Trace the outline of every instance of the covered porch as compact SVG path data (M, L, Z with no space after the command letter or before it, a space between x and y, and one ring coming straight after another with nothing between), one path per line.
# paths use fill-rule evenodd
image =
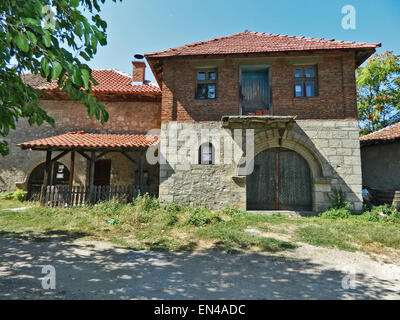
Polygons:
M147 193L153 196L158 196L159 174L158 163L151 164L146 159L146 153L149 148L154 148L154 153L156 157L156 147L159 142L159 136L155 135L133 134L106 134L88 133L79 131L22 143L17 145L23 149L45 152L45 157L43 177L43 181L40 192L40 205L59 206L70 206L86 204L93 204L97 202L114 199L125 202L129 202L139 194ZM69 176L64 178L61 185L56 178L58 174L62 175L67 170ZM56 166L62 159L64 163L69 163L69 171L62 167Z

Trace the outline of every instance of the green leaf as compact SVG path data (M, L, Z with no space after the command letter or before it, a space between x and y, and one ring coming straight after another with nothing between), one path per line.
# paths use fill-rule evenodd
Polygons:
M84 84L84 88L89 88L89 82L90 74L89 70L85 69L81 69L82 79Z
M36 37L32 32L28 31L27 30L26 34L30 42L34 45L36 45L37 41L37 38Z
M40 24L40 20L32 18L28 18L30 17L26 18L21 18L21 20L24 24L28 25L39 26Z
M71 0L71 6L73 7L77 7L79 4L80 0Z
M47 48L49 48L51 45L51 38L50 34L46 29L45 31L42 38L44 43Z
M45 57L43 57L41 61L42 76L45 78L47 78L50 72L50 68L48 59Z
M14 39L15 44L16 44L19 49L26 53L29 51L29 44L27 40L23 35L19 33Z
M63 69L62 65L58 62L57 61L53 61L52 63L52 67L51 76L53 80L54 80L58 79Z

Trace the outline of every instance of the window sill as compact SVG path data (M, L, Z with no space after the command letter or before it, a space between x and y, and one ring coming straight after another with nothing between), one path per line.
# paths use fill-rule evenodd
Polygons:
M301 101L306 100L316 100L320 99L320 96L316 96L312 97L295 97L292 99Z

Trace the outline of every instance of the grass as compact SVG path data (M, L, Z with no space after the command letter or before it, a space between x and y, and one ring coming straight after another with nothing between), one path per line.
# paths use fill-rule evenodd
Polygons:
M22 237L40 240L51 238L71 238L82 237L90 239L106 240L132 249L175 250L216 249L232 252L255 250L267 252L277 252L292 249L302 242L317 246L329 247L352 251L359 250L366 252L383 253L400 250L400 221L398 212L392 208L382 207L373 208L361 215L356 216L330 210L318 217L296 217L248 213L237 210L210 210L204 207L198 208L173 204L161 205L158 200L145 196L137 198L134 204L121 204L114 202L107 202L91 206L71 208L44 208L36 206L24 211L13 212L9 211L0 211L0 235L5 236ZM10 208L13 202L0 201L0 208ZM387 213L385 217L380 213Z
M20 200L0 200L0 210L8 209L12 208L16 208L30 206L32 205L32 203L24 202L18 201Z
M269 218L264 215L248 214L235 210L225 210L213 211L203 207L179 206L174 204L160 205L157 200L145 196L137 198L134 204L121 204L114 202L106 202L92 206L69 208L51 208L33 207L27 210L16 212L6 211L0 212L0 235L35 239L38 240L69 235L73 237L77 235L90 239L107 240L117 244L139 250L143 249L164 250L187 250L213 248L234 252L251 249L274 252L295 248L293 243L246 232L246 227L262 227Z

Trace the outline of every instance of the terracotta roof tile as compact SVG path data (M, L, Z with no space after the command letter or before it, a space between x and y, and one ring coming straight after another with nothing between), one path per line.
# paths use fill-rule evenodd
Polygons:
M18 144L21 148L44 149L48 147L63 148L79 147L80 148L105 148L114 149L123 148L146 147L156 145L159 141L159 136L155 135L133 134L100 134L86 133L81 131L79 132L71 132L64 134Z
M276 34L272 34L244 31L244 32L200 42L193 43L178 47L162 51L145 54L146 57L161 57L180 56L203 55L230 54L260 53L273 52L295 51L314 50L349 49L375 48L382 45L379 43L360 43L345 41L341 41L333 39L323 39L300 37Z
M160 95L161 91L158 86L151 84L136 84L132 85L132 80L131 76L122 72L115 70L92 70L92 74L93 76L99 84L93 87L93 93L110 93L133 94L155 94ZM23 75L23 80L28 84L37 89L49 91L57 89L57 83L54 81L50 83L48 82L39 75L30 74Z
M376 143L383 142L387 142L400 139L400 123L397 123L393 125L382 129L378 131L371 133L360 138L360 140L363 144Z

